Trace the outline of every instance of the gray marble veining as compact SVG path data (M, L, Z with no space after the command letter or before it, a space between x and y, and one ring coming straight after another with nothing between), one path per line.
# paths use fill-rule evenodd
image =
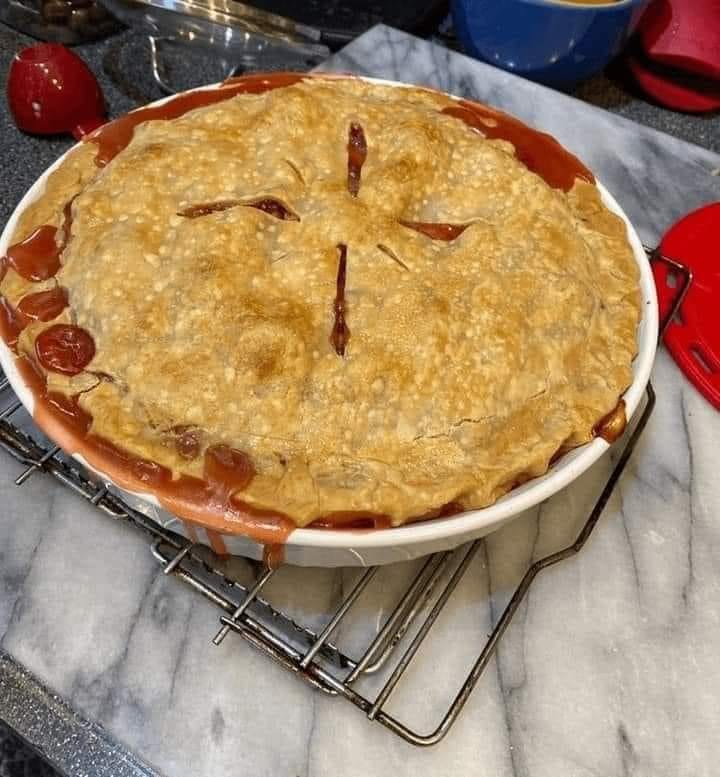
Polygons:
M689 385L663 351L653 374L659 402L648 428L589 545L580 556L541 574L460 720L444 742L429 750L415 749L370 723L351 705L316 693L231 635L218 649L209 644L218 624L216 611L173 580L158 575L145 538L86 505L46 477L36 476L20 490L11 485L20 468L6 456L0 456L0 645L76 707L161 771L173 777L232 774L261 776L472 775L551 777L712 777L720 760L720 519L720 486L715 469L720 417ZM333 59L327 67L430 85L493 103L556 135L596 170L651 244L674 219L703 202L720 199L720 157L604 113L576 101L387 28L375 28ZM572 536L612 464L608 456L571 487L488 538L390 708L425 730L434 726L527 563L560 546ZM279 572L272 595L300 617L311 617L336 602L357 573L344 570L286 570ZM378 625L377 609L389 601L375 593L359 601L357 614L337 640L352 645ZM381 589L388 590L410 571L405 565L383 571Z

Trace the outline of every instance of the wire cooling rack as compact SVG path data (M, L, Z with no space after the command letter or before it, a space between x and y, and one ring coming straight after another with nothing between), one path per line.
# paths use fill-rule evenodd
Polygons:
M409 582L388 604L388 614L377 631L366 637L358 653L339 649L331 640L358 600L377 578L379 567L364 569L333 611L314 613L311 626L286 614L284 602L268 594L270 581L284 571L258 565L248 581L233 573L231 566L204 546L194 544L134 509L113 491L89 478L81 467L50 442L30 422L20 402L13 395L7 380L1 377L0 390L0 445L26 467L14 482L19 486L39 470L47 473L115 519L123 519L150 536L152 551L164 574L176 577L218 607L220 627L212 642L218 646L232 631L321 692L350 701L371 720L381 724L412 744L426 746L439 742L453 725L481 677L530 586L541 571L578 553L591 535L626 466L656 403L654 389L648 384L644 405L632 429L615 445L622 445L610 474L574 542L532 563L525 573L439 722L427 733L420 732L388 711L388 702L404 677L408 683L408 669L465 575L482 542L477 540L458 549L428 556ZM649 259L669 265L676 298L660 325L660 336L677 313L692 282L692 272L677 261L647 248ZM359 689L368 678L377 678L371 693Z

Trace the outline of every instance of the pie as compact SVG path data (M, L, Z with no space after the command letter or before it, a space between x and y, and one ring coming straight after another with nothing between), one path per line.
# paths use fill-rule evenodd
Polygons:
M638 270L623 222L606 208L590 173L555 141L492 109L419 88L401 88L348 78L286 76L278 82L246 79L133 114L101 129L73 150L50 177L44 194L23 213L2 266L3 334L33 378L38 405L58 439L128 488L156 493L162 502L189 520L251 534L257 526L391 525L488 505L515 486L546 471L554 458L623 420L621 396L631 382L640 309Z

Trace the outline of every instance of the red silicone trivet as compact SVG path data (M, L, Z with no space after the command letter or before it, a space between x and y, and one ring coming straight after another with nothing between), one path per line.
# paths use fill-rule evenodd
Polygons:
M679 366L694 385L716 408L720 409L720 201L703 207L687 215L670 229L661 242L659 251L690 269L693 275L692 283L676 318L670 323L664 338L665 344ZM669 310L682 282L672 268L663 262L655 262L654 269L661 318Z

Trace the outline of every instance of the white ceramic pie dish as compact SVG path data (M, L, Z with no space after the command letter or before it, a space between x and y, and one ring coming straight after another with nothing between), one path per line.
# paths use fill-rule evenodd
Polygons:
M290 534L284 552L285 563L307 566L363 566L396 562L452 548L493 531L511 518L550 497L584 472L611 446L600 437L569 452L556 461L546 474L514 489L491 506L453 516L407 524L397 528L369 530L297 529ZM638 235L617 202L601 183L596 182L605 205L624 220L630 241L639 269L642 303L640 324L638 330L638 352L633 364L633 381L623 396L629 420L640 403L649 378L655 354L658 328L658 310L654 283L649 263ZM193 539L216 547L220 546L229 553L258 558L263 556L263 545L239 535L219 535L199 527L188 528L185 523L163 510L153 494L121 491L132 505L164 525ZM48 177L63 161L64 155L42 174L19 203L0 236L0 255L4 255L21 213L42 194ZM31 391L15 366L13 353L0 339L0 364L20 400L31 414L34 408L34 399ZM75 455L76 459L110 485L114 485L106 474L88 465L81 455ZM365 79L402 88L404 84Z

